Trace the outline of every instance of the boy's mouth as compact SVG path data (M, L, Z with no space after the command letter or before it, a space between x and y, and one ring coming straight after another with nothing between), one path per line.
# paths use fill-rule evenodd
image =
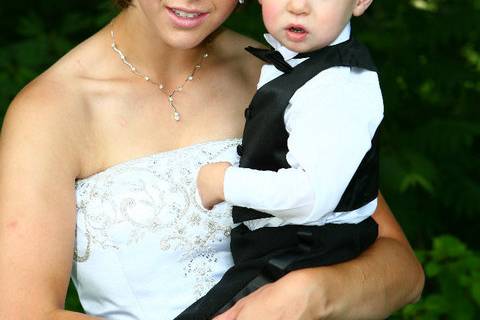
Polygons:
M304 26L300 25L296 25L292 24L293 25L289 25L286 29L286 35L289 40L295 42L301 42L305 40L309 32L307 30Z
M295 33L306 33L306 30L302 27L292 26L288 28L289 31Z

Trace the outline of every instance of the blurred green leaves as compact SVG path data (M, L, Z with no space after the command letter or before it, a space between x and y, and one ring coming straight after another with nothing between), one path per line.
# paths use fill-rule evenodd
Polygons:
M480 253L469 250L466 245L454 237L446 235L434 239L432 249L427 251L419 251L418 256L424 265L427 279L427 292L433 292L429 294L425 294L423 299L418 304L407 306L394 319L420 319L439 320L443 319L462 320L472 320L477 319L480 314Z
M381 189L426 266L427 286L422 300L419 304L405 308L399 316L405 319L480 319L479 310L480 293L479 260L480 239L478 235L480 222L480 59L480 0L449 1L445 0L410 0L406 1L375 1L365 16L353 20L353 34L369 46L380 70L380 78L385 104L385 116L382 135L381 168ZM26 0L21 2L3 1L0 11L0 121L11 100L20 89L74 46L108 23L116 11L110 1L84 0L80 2L55 0L41 1ZM262 41L263 28L257 3L250 1L228 20L227 26ZM66 307L76 310L80 308L71 288ZM454 235L436 237L441 234Z
M474 248L480 248L480 240L476 235L479 223L480 203L480 171L477 166L480 161L480 57L480 31L476 23L480 20L478 0L468 0L457 2L443 0L375 1L373 7L365 16L354 20L354 31L370 48L380 70L380 77L385 103L385 116L382 140L381 169L381 188L411 239L416 246L428 246L434 235L445 233L455 234Z
M51 9L49 13L54 14L56 1L46 1L43 10L34 11L27 6L21 6L27 10L20 10L21 14L12 21L12 25L1 33L7 36L1 38L0 45L0 120L9 103L20 89L57 60L75 45L108 22L114 14L114 7L108 2L104 2L95 6L86 7L82 9L78 4L70 4L72 10L60 11L65 4L58 7L54 22L37 12L48 11L47 7ZM2 11L1 19L8 20L8 16ZM11 2L8 6L14 6ZM36 2L37 6L42 5Z

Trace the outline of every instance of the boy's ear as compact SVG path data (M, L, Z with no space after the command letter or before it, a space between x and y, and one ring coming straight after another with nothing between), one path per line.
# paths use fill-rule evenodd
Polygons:
M353 13L354 16L361 16L368 8L371 4L372 4L373 0L355 0L355 3Z

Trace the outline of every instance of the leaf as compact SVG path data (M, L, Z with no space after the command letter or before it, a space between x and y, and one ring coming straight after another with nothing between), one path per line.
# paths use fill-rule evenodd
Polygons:
M480 306L480 278L477 278L473 283L471 290L472 297L473 297L477 305Z
M411 0L410 2L412 6L419 10L431 11L435 11L438 10L437 4L435 2L426 0Z
M400 187L400 191L404 192L408 189L417 186L419 186L423 189L431 194L433 194L434 190L432 183L419 173L410 173L405 176L402 181Z
M432 278L438 275L441 271L441 266L437 263L435 262L431 262L427 264L426 263L425 270L427 277Z
M463 255L467 252L466 246L456 238L450 235L445 235L434 239L433 245L433 250L432 255L435 260L442 260L448 258L455 258L459 257Z
M424 305L427 311L436 314L444 314L446 313L448 309L448 305L449 301L448 301L442 296L438 294L434 294L427 296L424 300Z

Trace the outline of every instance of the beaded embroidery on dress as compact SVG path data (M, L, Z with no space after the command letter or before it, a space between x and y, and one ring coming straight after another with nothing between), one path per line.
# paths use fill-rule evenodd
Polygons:
M171 319L209 290L232 264L229 246L229 237L232 226L231 207L224 203L217 205L213 210L205 211L195 200L195 177L200 166L207 163L221 161L238 162L236 147L240 142L239 138L203 143L136 159L121 163L76 183L77 205L77 227L72 278L77 288L83 306L88 313L109 319Z

